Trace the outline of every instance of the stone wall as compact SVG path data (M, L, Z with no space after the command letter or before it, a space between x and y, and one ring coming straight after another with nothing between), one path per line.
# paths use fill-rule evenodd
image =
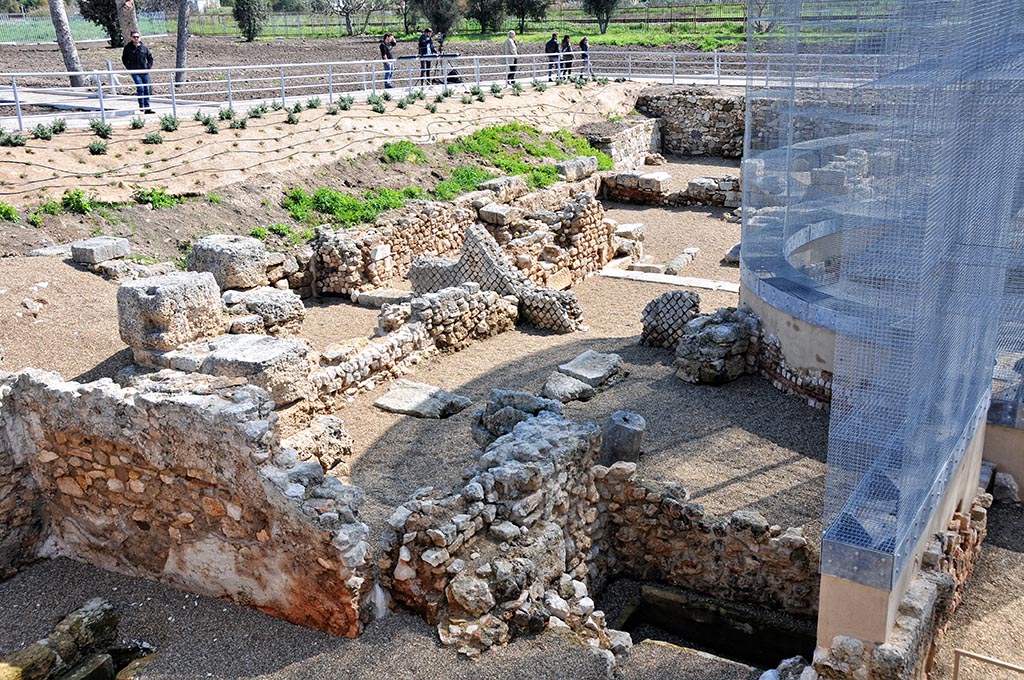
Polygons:
M689 86L656 86L643 90L637 100L636 109L646 115L660 119L662 153L684 155L707 155L739 158L742 154L744 130L744 94L741 88L701 88Z
M585 125L577 129L577 133L587 139L593 147L609 155L617 168L627 169L642 166L649 154L662 152L662 144L659 121L652 119L630 120L617 123L598 123Z
M319 462L298 460L294 450L279 450L271 401L263 390L234 381L167 371L138 378L134 387L121 387L108 380L85 384L64 381L52 374L30 370L4 378L2 409L4 415L0 460L16 455L27 461L47 512L55 551L112 571L156 579L206 595L226 598L293 622L340 635L356 636L366 616L362 603L371 586L367 568L366 527L355 518L362 491L325 478Z
M603 532L603 549L597 553L591 571L604 578L620 575L661 581L732 601L754 603L796 614L812 614L817 611L819 556L800 528L782 529L755 512L737 511L728 517L719 517L706 512L699 504L688 502L688 494L677 487L657 489L637 479L635 463L618 462L609 468L600 466L593 469L600 501L608 506Z
M43 505L38 486L33 478L26 453L13 445L9 439L7 421L14 417L5 406L11 387L9 374L0 373L0 528L0 581L11 576L22 566L36 559L39 549L47 534Z
M720 177L700 177L689 181L686 190L670 191L671 175L663 171L648 172L642 169L624 172L606 173L602 176L601 195L606 198L625 203L674 207L679 206L702 205L722 207L738 207L741 203L741 178L737 175L728 174Z
M911 584L899 607L893 628L885 643L872 648L858 639L842 636L834 637L830 647L819 647L815 650L813 668L802 680L915 680L926 677L934 660L937 645L941 643L953 614L960 602L964 588L977 563L986 533L987 511L992 501L990 494L981 494L975 499L968 513L954 513L945 532L938 535L923 555L921 571Z
M758 357L757 368L761 375L772 383L774 387L788 394L792 394L802 399L810 406L820 409L828 409L831 403L833 374L829 371L794 368L787 363L780 342L776 336L765 333L762 327L761 335L760 352Z

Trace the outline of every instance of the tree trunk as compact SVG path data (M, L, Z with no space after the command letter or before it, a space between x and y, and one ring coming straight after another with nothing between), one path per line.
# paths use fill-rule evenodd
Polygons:
M138 22L135 7L134 0L115 0L119 21L124 39L126 41L130 41L130 37L132 33L138 31Z
M57 41L63 56L66 68L69 72L82 71L76 44L73 37L67 16L63 0L48 0L51 18L55 31ZM80 87L86 84L84 76L70 76L71 87Z
M350 11L345 11L344 14L346 33L349 37L354 35L352 20Z
M177 18L177 35L175 68L177 69L175 73L175 82L181 83L186 81L187 75L184 70L187 65L187 57L189 33L190 0L179 0Z

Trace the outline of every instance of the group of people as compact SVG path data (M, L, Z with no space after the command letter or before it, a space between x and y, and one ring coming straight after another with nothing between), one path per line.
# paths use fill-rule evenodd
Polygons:
M569 34L564 35L560 44L558 33L553 33L551 38L545 45L545 52L548 56L548 79L550 83L555 77L567 77L572 75L576 56ZM424 85L429 84L433 60L439 52L435 49L432 28L426 28L419 37L417 47L417 54L420 61L420 83ZM514 82L518 66L519 48L514 30L510 30L500 50L506 65L506 82L510 83ZM397 43L393 34L389 32L384 35L379 46L380 56L384 70L384 87L389 89L393 87L392 81L395 59L393 50ZM581 75L594 76L589 51L589 41L587 37L583 37L578 44L580 66L579 70Z

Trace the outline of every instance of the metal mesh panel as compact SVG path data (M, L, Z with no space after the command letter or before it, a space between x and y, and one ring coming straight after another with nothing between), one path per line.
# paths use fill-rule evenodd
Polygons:
M752 292L779 309L837 333L826 486L823 572L887 589L901 572L987 408L997 341L1024 354L1024 294L1013 294L1023 277L1007 276L1007 262L1023 252L1011 240L1024 158L1024 56L1018 18L1022 13L1020 0L804 1L772 2L759 23L767 32L750 34L741 276Z

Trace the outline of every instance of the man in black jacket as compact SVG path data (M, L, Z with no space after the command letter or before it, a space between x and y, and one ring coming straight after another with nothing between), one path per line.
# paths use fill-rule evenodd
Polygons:
M433 35L432 29L428 27L424 30L419 39L418 44L418 54L420 58L421 72L421 81L424 86L429 84L432 57L434 56Z
M552 82L552 75L558 75L558 67L560 55L560 48L557 33L553 33L551 39L545 43L545 52L548 56L548 81Z
M386 33L379 46L380 54L384 70L384 87L388 89L393 88L392 79L394 68L394 59L393 48L398 43L391 32Z
M141 35L137 32L132 32L131 41L124 48L122 54L122 63L126 69L136 71L148 70L152 68L154 58L149 48L141 43ZM136 85L139 107L147 114L155 113L150 106L150 78L149 73L133 73L131 76Z

